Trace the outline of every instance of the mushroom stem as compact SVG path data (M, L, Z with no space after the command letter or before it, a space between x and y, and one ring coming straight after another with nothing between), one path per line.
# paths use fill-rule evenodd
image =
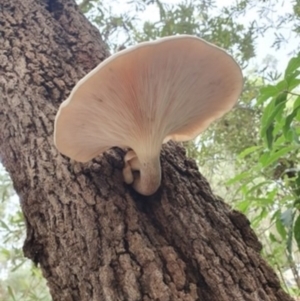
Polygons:
M147 162L141 165L141 168L139 174L134 177L134 181L133 186L136 191L143 195L148 195L148 196L153 194L157 191L160 186L161 180L161 169L159 157Z
M159 155L149 158L140 161L134 151L130 150L125 156L124 160L125 164L123 171L124 179L127 184L132 184L134 189L140 194L148 196L154 194L158 189L160 185L161 181L161 170L160 159Z

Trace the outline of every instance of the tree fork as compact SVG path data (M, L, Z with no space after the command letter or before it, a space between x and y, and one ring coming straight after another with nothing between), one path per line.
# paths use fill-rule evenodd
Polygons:
M124 151L115 148L87 164L79 164L61 156L53 146L53 121L59 105L68 95L77 81L109 55L98 32L81 13L73 0L1 0L0 8L0 158L11 176L15 189L19 196L27 227L27 235L24 247L25 256L39 264L48 283L53 301L140 300L233 301L288 301L293 299L281 290L277 276L259 254L261 247L246 218L212 194L209 184L200 174L194 161L186 158L183 148L171 141L164 147L161 155L163 182L159 191L152 197L142 197L123 183L122 172Z

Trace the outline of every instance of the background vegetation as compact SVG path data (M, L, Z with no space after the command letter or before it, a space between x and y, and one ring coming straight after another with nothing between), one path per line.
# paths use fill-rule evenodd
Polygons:
M88 18L98 27L111 53L142 41L153 40L166 35L191 34L205 39L225 49L232 54L244 70L245 84L243 95L233 111L211 127L192 143L186 144L188 154L196 160L202 173L207 177L215 192L221 196L234 207L246 214L263 244L263 255L278 273L285 289L295 296L300 295L300 165L299 161L300 135L300 56L299 52L300 38L300 1L260 0L219 1L205 0L167 1L151 0L83 0L79 5ZM21 249L25 234L25 227L18 199L15 195L8 174L0 166L0 300L6 301L19 300L29 301L36 300L51 300L45 283L39 270L23 258Z

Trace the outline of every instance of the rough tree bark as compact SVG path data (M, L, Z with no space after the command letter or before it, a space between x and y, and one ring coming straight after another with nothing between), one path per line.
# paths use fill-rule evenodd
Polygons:
M85 164L71 162L59 154L53 144L53 121L60 102L65 99L76 82L108 55L99 33L78 10L73 0L0 0L0 154L2 162L10 174L20 199L27 226L27 236L24 246L24 255L39 264L48 283L53 300L62 301L136 300L237 301L285 301L293 300L282 291L276 275L259 255L261 246L243 215L230 209L224 202L213 195L207 181L200 175L194 162L186 158L183 148L172 142L164 147L161 157L163 172L163 183L159 192L154 196L146 198L137 194L122 181L123 151L119 149L111 150L92 162Z

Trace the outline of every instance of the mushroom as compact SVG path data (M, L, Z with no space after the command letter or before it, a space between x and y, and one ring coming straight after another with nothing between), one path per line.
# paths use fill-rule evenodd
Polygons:
M124 167L123 171L124 181L128 184L132 184L134 189L141 194L150 195L156 192L161 182L160 152L163 143L171 139L177 141L185 141L193 139L207 128L209 124L227 112L234 106L240 95L243 84L243 77L240 68L233 58L223 50L199 38L187 35L180 35L162 38L156 41L146 42L141 43L136 46L123 50L111 56L100 64L77 83L70 95L61 105L55 119L54 141L57 148L61 153L79 162L87 162L112 147L117 147L129 149L124 158Z

